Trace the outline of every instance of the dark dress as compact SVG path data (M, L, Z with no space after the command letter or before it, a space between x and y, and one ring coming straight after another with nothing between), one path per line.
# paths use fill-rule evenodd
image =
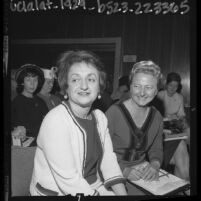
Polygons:
M11 119L12 129L17 126L23 126L25 127L27 132L26 133L27 136L37 137L39 130L41 124L44 117L47 113L48 109L45 103L42 99L37 96L35 96L32 98L25 97L24 95L20 94L16 96L12 102L11 115Z
M94 183L97 179L97 175L96 174L98 167L98 163L100 163L102 156L102 149L100 139L98 135L95 118L93 114L92 115L92 120L82 119L78 117L76 117L76 118L82 127L86 132L87 136L87 150L86 161L84 171L84 177L87 181L90 184Z

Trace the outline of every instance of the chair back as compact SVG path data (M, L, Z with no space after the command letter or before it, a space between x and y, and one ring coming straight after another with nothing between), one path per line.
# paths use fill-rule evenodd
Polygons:
M34 159L36 147L24 147L12 146L11 151L11 196L28 196L29 194L29 188L32 175L33 168L34 164Z

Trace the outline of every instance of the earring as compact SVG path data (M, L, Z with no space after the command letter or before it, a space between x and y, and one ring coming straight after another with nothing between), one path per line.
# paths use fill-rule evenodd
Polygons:
M64 96L65 101L66 100L68 99L68 95L66 93Z
M99 99L101 99L101 95L99 93L98 98Z

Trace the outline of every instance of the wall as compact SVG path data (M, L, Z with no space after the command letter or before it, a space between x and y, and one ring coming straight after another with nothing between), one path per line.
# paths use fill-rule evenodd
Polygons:
M157 15L145 14L140 15L130 14L115 14L111 15L82 13L70 12L57 13L57 14L41 12L36 14L32 13L15 13L10 16L8 27L10 39L47 38L89 38L118 37L122 37L122 56L128 54L133 54L137 56L137 61L148 59L150 59L157 63L162 69L164 77L171 71L179 72L182 78L183 89L182 92L185 97L185 104L190 105L190 54L189 50L190 36L190 16L188 13L184 15L178 14ZM122 63L122 73L127 74L134 63Z

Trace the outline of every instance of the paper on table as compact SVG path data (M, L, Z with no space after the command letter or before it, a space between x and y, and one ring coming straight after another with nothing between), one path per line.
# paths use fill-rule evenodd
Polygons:
M168 173L168 175L167 177L167 172L164 170L160 169L161 172L159 172L159 181L155 181L149 182L150 181L145 181L142 179L135 181L130 181L133 183L141 187L155 195L164 195L173 191L179 188L188 184L188 182L184 180L179 178L174 175Z
M22 146L25 147L31 146L30 145L34 140L36 138L32 137L26 137L26 139L22 142Z
M165 138L164 141L176 140L183 139L187 139L188 137L186 133L180 133L178 134L165 134Z

